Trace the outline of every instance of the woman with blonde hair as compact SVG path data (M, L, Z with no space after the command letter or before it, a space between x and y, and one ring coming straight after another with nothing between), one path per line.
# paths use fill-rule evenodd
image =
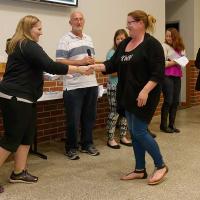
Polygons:
M127 28L129 32L129 37L121 42L119 46L110 60L106 61L102 64L91 65L91 67L97 71L101 71L108 74L115 72L118 72L118 103L121 108L120 110L124 112L128 121L128 127L131 135L135 159L136 162L134 171L131 172L121 177L121 180L146 179L147 177L145 158L145 153L148 152L154 161L155 169L151 176L149 177L148 182L149 185L153 185L158 184L163 181L168 169L164 162L158 145L154 138L148 134L147 127L153 116L160 98L161 86L164 76L164 54L162 46L159 41L146 32L154 30L154 25L156 21L154 17L140 10L136 10L128 14L127 19Z
M64 64L54 62L44 51L38 44L39 38L42 34L42 28L41 21L35 16L28 15L22 18L18 24L15 33L9 42L7 49L8 58L4 75L0 85L0 105L2 114L5 133L0 141L0 166L2 165L11 153L15 153L14 158L14 169L10 177L9 181L13 183L23 182L26 183L34 183L38 181L38 177L31 175L27 170L27 156L36 131L36 101L42 96L43 90L43 71L53 74L59 74L64 75L72 72L85 73L89 73L89 71L86 72L86 67L69 66ZM4 191L3 187L0 185L0 193Z

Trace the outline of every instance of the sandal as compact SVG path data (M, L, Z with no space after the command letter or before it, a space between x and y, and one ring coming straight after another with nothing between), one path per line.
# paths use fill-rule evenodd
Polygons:
M135 170L131 172L120 178L120 180L127 180L142 179L146 179L148 175L147 174L146 169L140 170L135 169ZM138 174L143 174L143 176L137 176L137 174L140 175ZM133 176L130 175L133 174Z
M156 185L164 181L164 178L166 174L167 174L169 170L167 166L165 164L164 166L157 168L156 169L153 173L151 177L149 178L148 185ZM162 169L165 168L165 171L164 172L159 178L152 181L150 180L155 174L157 172Z

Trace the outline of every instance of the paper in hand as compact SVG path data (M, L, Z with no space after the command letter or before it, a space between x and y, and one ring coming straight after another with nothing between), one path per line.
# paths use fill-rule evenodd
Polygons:
M173 60L177 63L182 67L185 67L188 63L189 61L187 57L186 56L182 56L179 58Z

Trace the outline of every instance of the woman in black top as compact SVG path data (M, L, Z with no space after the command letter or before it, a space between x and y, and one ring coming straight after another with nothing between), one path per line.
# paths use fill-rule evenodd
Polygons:
M4 76L0 84L0 103L3 119L5 133L3 137L0 141L0 167L11 153L15 151L14 164L14 170L10 177L10 182L26 182L30 183L37 182L38 177L32 175L27 172L26 167L27 156L34 137L36 124L36 101L42 96L43 88L43 71L53 74L59 74L64 75L68 73L75 72L87 74L86 67L69 66L64 64L54 62L44 51L37 43L42 32L42 27L41 22L36 16L26 16L19 21L19 22L15 33L9 42L7 51L8 55L8 59ZM0 192L3 192L3 187L0 185Z
M195 65L197 69L200 69L200 47L197 53L195 61ZM196 81L195 89L198 91L200 91L200 70Z
M160 85L164 77L164 68L165 62L163 49L160 43L153 37L146 32L146 30L152 31L154 27L155 19L152 15L148 15L143 11L137 10L128 14L127 21L127 29L128 27L130 37L121 42L115 53L110 60L106 61L102 64L91 65L91 67L98 71L105 71L105 73L110 73L117 72L119 80L118 85L118 103L120 111L125 110L125 113L128 120L128 124L131 135L136 163L135 170L121 178L123 180L142 179L147 178L147 175L145 167L145 152L147 151L153 159L156 168L152 175L148 180L148 184L153 185L160 183L168 171L168 169L163 160L157 142L147 133L147 126L152 118L160 98L161 89Z

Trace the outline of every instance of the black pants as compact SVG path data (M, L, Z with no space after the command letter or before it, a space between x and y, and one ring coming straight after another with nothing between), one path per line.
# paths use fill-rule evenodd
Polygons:
M169 127L173 127L174 126L177 109L180 101L181 82L181 78L180 77L166 76L163 84L162 90L164 98L164 100L161 111L161 126L166 128L168 125L168 114L169 116Z
M76 149L78 146L78 137L79 127L81 127L81 136L80 141L82 148L87 148L88 146L93 144L93 142L92 131L95 124L96 116L96 107L97 103L98 87L96 86L94 87L83 88L72 90L66 91L65 90L63 94L64 100L64 104L67 117L66 118L67 129L66 138L66 143L65 147L67 152L70 149Z

